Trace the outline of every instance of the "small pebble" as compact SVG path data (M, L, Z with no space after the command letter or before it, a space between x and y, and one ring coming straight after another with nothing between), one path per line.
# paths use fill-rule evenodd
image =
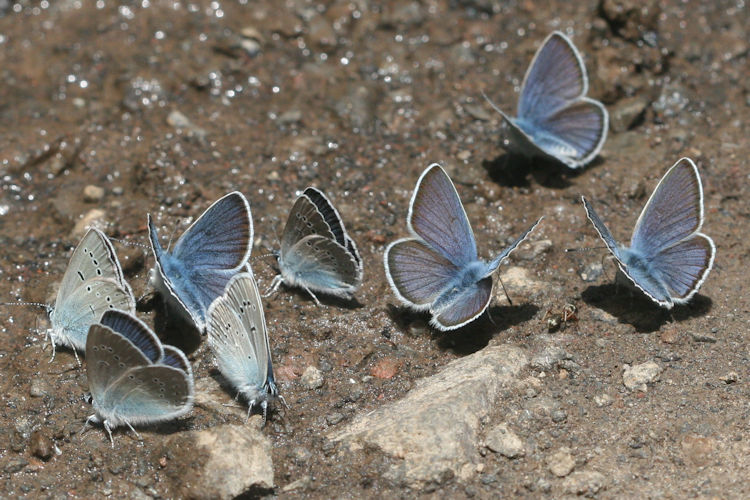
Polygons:
M649 361L638 365L624 365L623 376L623 384L631 391L639 390L643 392L647 392L647 384L652 383L657 380L662 369L655 361Z
M49 385L41 378L34 378L31 382L29 390L29 395L32 397L42 397L48 394Z
M70 235L72 239L79 239L86 233L89 228L94 227L102 229L106 226L106 213L103 209L95 208L90 210L80 219L76 223Z
M306 368L301 377L300 380L304 387L313 390L322 387L324 380L322 373L314 366L311 365Z
M570 454L570 449L564 447L548 457L546 462L550 471L553 474L558 477L565 477L575 468L575 458Z
M37 430L31 433L29 446L32 453L36 456L46 461L51 458L54 452L54 445L52 441L39 430Z
M90 203L95 203L101 201L105 194L105 190L101 187L93 185L87 185L83 191L83 198L85 202Z
M692 339L696 342L707 343L716 343L717 339L715 336L704 333L691 332L690 334Z
M334 412L329 414L326 416L326 422L330 425L335 425L344 420L345 416L342 414L338 412Z

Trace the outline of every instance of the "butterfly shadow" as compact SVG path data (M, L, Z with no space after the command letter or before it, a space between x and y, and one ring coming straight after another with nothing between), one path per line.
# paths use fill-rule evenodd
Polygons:
M532 304L525 304L514 306L492 306L476 320L465 326L455 330L444 332L429 326L430 316L428 312L416 312L407 307L388 304L388 315L401 331L408 331L410 326L416 324L425 324L425 331L429 331L432 339L436 340L438 345L442 349L449 349L460 355L467 355L478 351L487 346L492 338L497 334L511 327L529 320L535 316L539 308Z
M692 318L703 316L711 310L713 303L710 298L698 294L694 296L688 304L675 306L672 310L662 308L641 293L617 284L607 284L605 285L591 286L584 290L581 295L584 302L591 306L599 308L616 318L621 323L631 324L638 333L651 333L657 331L664 325L672 321L679 322Z
M159 294L153 293L138 301L136 309L141 312L154 312L154 329L159 336L163 343L177 347L187 355L191 354L197 350L200 346L202 341L202 336L194 324L184 319L178 314L171 312L168 305Z
M320 292L315 294L320 305L327 307L334 307L351 310L363 308L365 306L355 297L348 298L338 297ZM282 286L283 290L274 291L275 294L287 292L295 296L302 301L310 302L316 306L315 301L311 295L305 290L295 287L290 287Z
M565 189L571 185L569 178L579 176L581 169L571 169L558 162L543 158L529 159L521 155L506 152L494 159L482 161L482 165L492 180L500 185L508 187L531 187L529 175L540 185L554 189ZM592 164L601 161L597 158Z

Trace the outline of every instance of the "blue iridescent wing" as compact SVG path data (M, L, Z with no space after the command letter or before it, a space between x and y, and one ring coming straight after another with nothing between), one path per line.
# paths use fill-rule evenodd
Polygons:
M419 310L427 310L446 287L458 277L459 269L454 264L442 255L432 249L419 240L407 238L393 242L387 247L384 258L386 276L396 296L405 304Z
M214 203L184 232L175 245L172 255L191 269L238 269L245 264L250 255L253 238L253 227L249 204L243 194L235 191L226 195Z
M119 310L110 310L103 314L99 323L109 328L118 333L127 339L140 350L142 354L148 358L150 362L156 362L162 358L164 353L161 343L156 335L139 319L133 315Z
M623 261L623 255L621 249L611 233L600 218L588 201L582 196L581 198L588 218L596 230L598 234L609 250L622 264Z
M436 304L431 310L433 316L431 324L441 330L451 330L459 328L471 322L483 313L488 306L492 296L493 281L489 277L480 280L472 285L456 289L456 291L440 298L440 304Z
M631 241L631 247L649 257L653 257L665 248L683 240L700 231L703 220L703 198L701 181L696 167L690 159L682 158L668 170L653 192L636 223Z
M708 236L698 233L690 238L674 245L662 251L653 258L651 265L659 275L663 284L669 292L672 301L676 303L685 303L696 293L712 268L715 252L714 242Z
M429 246L458 267L471 263L477 259L477 253L475 239L465 211L454 185L443 169L438 164L432 164L421 174L412 197L407 222L411 232L422 239Z
M570 39L560 32L556 31L549 35L535 55L524 78L517 113L518 117L537 123L574 100L585 95L588 89L588 81L584 64L580 55Z
M536 222L523 233L512 243L488 264L485 277L490 275L497 269L504 259L508 257L530 234L538 225L542 221L543 217L540 217Z

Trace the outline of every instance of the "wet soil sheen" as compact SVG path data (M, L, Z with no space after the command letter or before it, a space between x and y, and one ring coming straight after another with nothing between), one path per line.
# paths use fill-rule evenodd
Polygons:
M562 496L748 498L750 494L750 357L748 329L750 90L748 75L748 11L743 1L448 1L123 1L0 2L0 301L50 302L84 226L92 223L117 239L147 245L146 214L152 213L164 238L179 234L212 202L228 191L241 190L250 200L255 229L252 267L263 290L277 273L273 252L294 197L309 184L324 190L335 203L363 256L365 280L354 301L324 299L320 308L304 293L284 287L264 301L277 380L290 408L275 403L261 432L270 442L274 487L248 488L245 494L315 498ZM114 450L101 428L79 433L92 408L83 398L89 386L71 351L61 348L51 364L44 309L4 306L0 323L0 492L7 497L170 497L182 494L175 484L194 481L178 468L194 451L184 446L164 451L169 439L227 424L257 426L257 417L245 425L244 409L221 410L235 395L223 383L208 348L156 328L162 337L189 350L199 391L210 385L215 404L202 403L178 422L139 428L143 443L125 428L116 430ZM452 176L472 223L481 257L495 255L542 214L546 218L526 244L501 267L512 303L499 291L486 315L455 332L440 333L428 327L429 316L405 311L388 287L382 260L386 244L407 234L405 218L411 193L422 170L436 161ZM460 443L470 458L468 466L429 480L391 473L404 457L371 446L345 453L329 438L358 417L395 403L451 362L506 343L530 359L488 414L472 424L478 438ZM715 267L693 301L668 312L614 284L615 267L602 250L566 253L565 248L601 245L582 208L581 194L590 199L619 241L626 243L640 211L662 174L683 155L695 160L704 182L705 231L717 244ZM567 33L581 51L590 77L590 95L607 105L611 132L598 158L581 170L505 157L500 117L483 101L482 92L513 113L525 70L539 44L553 29ZM139 316L154 325L147 275L153 261L147 249L115 243L126 275L140 301ZM523 452L504 455L486 448L483 435L502 423L520 438ZM573 304L575 316L554 325ZM631 368L645 378L633 385Z

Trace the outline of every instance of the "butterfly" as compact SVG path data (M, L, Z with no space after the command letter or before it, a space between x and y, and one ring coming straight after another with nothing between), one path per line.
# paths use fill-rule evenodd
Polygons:
M135 301L132 290L125 280L120 264L113 247L106 235L97 229L91 228L86 233L72 254L58 290L54 306L48 309L51 326L47 333L52 342L53 352L51 362L55 355L55 344L72 348L77 359L77 352L85 349L87 336L90 325L99 321L105 312L114 308L135 313Z
M192 407L194 398L194 385L191 367L185 355L177 348L163 345L155 334L141 321L129 313L113 310L105 313L98 324L91 325L86 344L87 372L94 414L87 419L86 425L101 423L107 432L114 448L112 429L125 424L138 436L132 425L155 423L175 419L189 412Z
M250 255L253 239L253 227L249 203L241 193L236 191L228 194L212 204L178 239L171 253L160 246L156 229L150 216L148 220L150 239L156 262L150 273L150 283L165 299L170 309L178 312L182 318L193 323L202 334L205 330L207 310L213 300L224 292L226 285L233 276L244 268Z
M493 284L491 276L507 256L526 238L542 219L538 220L508 247L488 263L478 258L475 239L467 216L452 181L439 165L433 164L426 169L419 178L411 200L407 221L408 229L412 236L395 241L387 247L384 258L386 276L396 296L407 306L418 311L429 310L432 316L431 325L443 331L456 329L469 323L482 314L489 305Z
M261 404L265 421L267 405L270 398L281 398L274 379L269 341L261 299L256 282L251 273L245 272L236 275L229 281L224 294L216 299L211 305L208 312L208 343L215 356L220 371L236 390L249 402L248 417L254 405Z
M278 259L280 274L275 277L266 296L274 292L282 282L289 286L297 286L307 291L319 306L315 291L343 298L350 298L361 283L363 271L362 261L354 242L347 233L340 216L327 197L319 190L309 186L295 201L284 229Z
M485 96L494 109L500 113L509 131L509 147L511 151L529 158L540 157L561 162L571 168L579 168L590 162L599 152L606 138L608 127L608 113L600 102L587 97L588 79L582 58L570 39L560 32L555 31L549 35L535 55L523 80L516 117L509 117Z
M668 170L655 189L637 220L629 247L620 246L586 199L582 199L588 218L616 260L621 271L635 286L660 306L670 309L676 304L686 303L698 291L712 267L716 251L713 240L700 232L703 222L703 192L700 176L694 163L688 158L682 158Z

